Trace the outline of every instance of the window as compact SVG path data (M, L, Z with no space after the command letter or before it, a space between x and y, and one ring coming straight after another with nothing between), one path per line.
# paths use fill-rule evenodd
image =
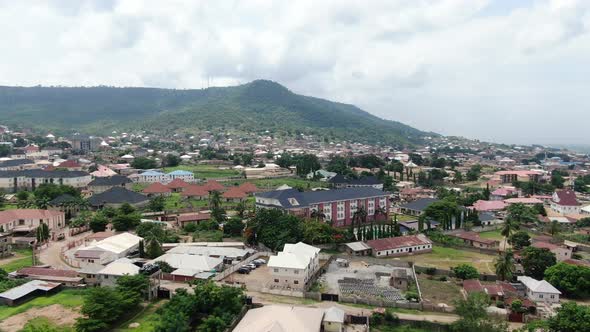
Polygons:
M278 273L279 271L278 267L277 269L276 267L274 270L275 273Z
M18 222L19 225L24 225L25 224L25 220L21 219L19 219Z
M543 294L539 294L539 298L542 299L543 299Z
M555 295L550 295L550 298L553 299L555 298Z
M279 282L279 279L274 279L274 282L277 283Z
M294 273L295 274L299 274L299 270L295 270Z
M104 278L107 279L110 277L108 275L104 275Z
M296 280L295 279L294 284L298 284L300 283Z

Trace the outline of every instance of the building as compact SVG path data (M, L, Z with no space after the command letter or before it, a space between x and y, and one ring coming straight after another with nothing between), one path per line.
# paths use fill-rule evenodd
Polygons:
M372 250L371 246L370 248L365 242L360 241L356 242L348 243L344 244L346 252L350 255L359 256L367 256L371 255Z
M12 256L12 234L8 232L0 232L0 258L3 258Z
M176 170L171 172L167 173L167 177L168 177L170 181L177 179L179 179L183 181L188 183L192 183L195 182L194 175L193 173L188 171L182 170Z
M108 264L103 268L97 272L98 279L101 286L115 287L117 284L117 279L125 275L129 275L131 276L139 274L140 267L136 265L130 260L126 258L120 258Z
M207 199L209 195L209 191L203 186L195 185L191 185L187 187L186 187L181 194L181 196L191 199L195 199L200 200Z
M256 204L256 208L275 208L287 211L293 214L309 218L316 214L322 214L324 220L329 221L335 226L340 227L348 225L352 222L355 213L361 206L367 213L367 221L378 220L388 220L387 215L390 205L388 193L371 187L359 187L353 188L314 191L310 192L300 192L296 189L278 190L262 193L255 194Z
M0 171L0 188L6 192L16 192L20 190L35 190L39 185L51 183L61 185L68 185L77 188L85 188L92 180L90 174L82 171L58 171L60 170L50 171L40 170L7 171Z
M372 248L372 253L374 257L397 256L404 256L414 254L426 253L432 251L432 242L423 234L416 235L413 235L394 237L372 240L367 241L367 245Z
M131 189L132 185L132 181L128 177L120 175L115 175L108 177L98 177L91 181L88 185L88 189L92 191L95 194L101 193L110 189L114 187L122 187L127 189Z
M323 319L322 323L323 331L328 332L340 332L344 331L344 327L346 314L343 310L337 307L331 307L326 310Z
M180 178L176 178L176 179L171 180L166 186L176 193L184 191L184 189L190 186L191 185Z
M268 265L273 280L270 285L272 287L301 290L304 290L311 279L319 269L319 255L320 249L301 242L294 244L285 244L284 249L275 256L269 257Z
M536 171L522 170L513 170L509 171L499 171L494 174L499 177L502 184L511 184L515 182L529 182L531 181L538 182L542 176L541 172Z
M207 279L223 269L223 258L197 254L198 250L191 249L187 248L178 247L151 261L151 263L162 261L167 263L175 270L170 273L173 277L175 281L187 281L195 279ZM200 252L205 254L205 251Z
M126 232L117 235L108 237L98 242L93 241L86 246L79 249L75 252L74 256L79 265L83 268L90 265L105 265L118 259L123 258L139 250L139 243L142 239L142 238Z
M99 151L100 147L103 140L101 138L97 137L78 134L74 134L69 140L73 150L84 151L84 152Z
M288 169L283 168L273 163L269 163L262 167L258 168L250 167L244 168L244 174L247 179L254 179L271 178L291 176L292 172Z
M37 168L34 161L30 159L9 159L11 160L7 160L0 162L0 171L11 171L22 170L26 169Z
M67 270L57 269L45 267L27 267L16 271L15 275L19 278L24 278L32 280L39 280L51 282L56 282L69 287L76 287L83 283L83 278L80 277L76 271L72 270Z
M553 244L548 242L542 241L533 241L532 245L531 246L542 249L547 249L555 255L557 262L567 260L572 258L572 248L564 247Z
M400 200L406 202L410 202L414 201L418 199L427 198L436 198L436 191L432 189L423 188L421 187L417 188L404 188L399 191Z
M318 308L301 307L277 305L267 305L262 307L249 310L234 329L233 332L299 332L320 332L322 329L322 324L325 313L324 309Z
M507 205L503 201L493 200L495 201L477 200L473 205L473 209L474 209L479 212L490 212L501 211L505 209Z
M421 216L424 211L427 207L434 203L440 200L433 198L422 198L399 206L397 210L399 213L408 215L417 216Z
M98 209L107 206L115 208L121 207L120 206L125 203L128 203L133 206L138 207L144 206L149 203L149 197L121 187L112 187L106 191L92 196L88 199L89 204L93 207Z
M562 215L575 214L581 214L581 208L574 191L569 189L556 191L553 195L551 201L551 208L553 211Z
M152 183L142 190L142 193L148 196L148 197L159 196L168 196L172 193L172 189L171 189L167 186L159 182L155 182L153 183Z
M10 210L0 211L0 224L5 232L18 233L27 233L34 232L38 226L42 223L46 224L50 230L52 239L56 237L66 225L65 224L65 216L64 212L52 210L34 209L12 209Z
M448 235L458 238L463 241L465 245L471 246L477 248L491 249L499 247L499 241L494 240L490 239L481 238L478 233L469 231L465 232L460 232Z
M222 198L227 202L240 202L247 198L249 196L238 187L231 187L231 188L222 194Z
M551 304L555 303L559 303L559 299L561 292L548 282L544 280L539 281L530 277L526 276L518 276L517 279L520 282L525 286L526 290L526 297L534 302L545 302Z
M138 174L133 178L135 182L142 183L152 183L156 182L165 183L170 182L168 181L168 177L165 173L158 171L154 170L151 170Z
M376 189L383 190L383 182L374 176L363 176L359 178L349 178L342 175L338 174L327 181L332 187L337 189L359 187L371 187Z
M329 181L332 178L337 175L337 173L324 170L321 169L314 172L311 172L306 175L307 180L318 179L323 182Z
M19 305L35 297L55 293L61 289L61 284L59 283L50 282L39 280L32 280L24 284L11 289L0 294L0 303L10 306L14 306Z

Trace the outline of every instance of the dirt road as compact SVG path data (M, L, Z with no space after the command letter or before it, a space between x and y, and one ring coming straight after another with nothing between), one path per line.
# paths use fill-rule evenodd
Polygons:
M52 267L58 269L66 269L70 270L74 269L74 268L65 263L60 256L60 252L61 248L67 244L68 242L83 238L91 233L86 232L86 233L79 234L74 236L67 236L65 240L59 241L52 241L40 249L38 253L39 260L44 264L50 265Z

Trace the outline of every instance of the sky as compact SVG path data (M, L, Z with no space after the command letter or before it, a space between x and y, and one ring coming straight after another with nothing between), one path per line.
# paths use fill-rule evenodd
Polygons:
M590 102L588 84L590 69L590 0L584 0L382 0L301 0L293 1L249 0L245 1L107 0L0 0L0 85L137 86L172 88L197 88L243 84L255 79L268 79L279 82L295 92L352 104L380 117L399 121L427 131L497 142L521 144L589 144Z

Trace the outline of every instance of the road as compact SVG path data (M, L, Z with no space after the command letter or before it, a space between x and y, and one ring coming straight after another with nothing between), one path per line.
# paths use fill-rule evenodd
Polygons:
M41 263L45 264L57 269L62 269L71 270L75 269L67 264L62 260L60 256L60 252L61 248L67 244L68 242L80 239L90 234L91 233L87 232L73 236L68 236L67 234L65 240L59 241L51 241L40 249L38 253L38 257ZM67 230L65 233L68 234Z

